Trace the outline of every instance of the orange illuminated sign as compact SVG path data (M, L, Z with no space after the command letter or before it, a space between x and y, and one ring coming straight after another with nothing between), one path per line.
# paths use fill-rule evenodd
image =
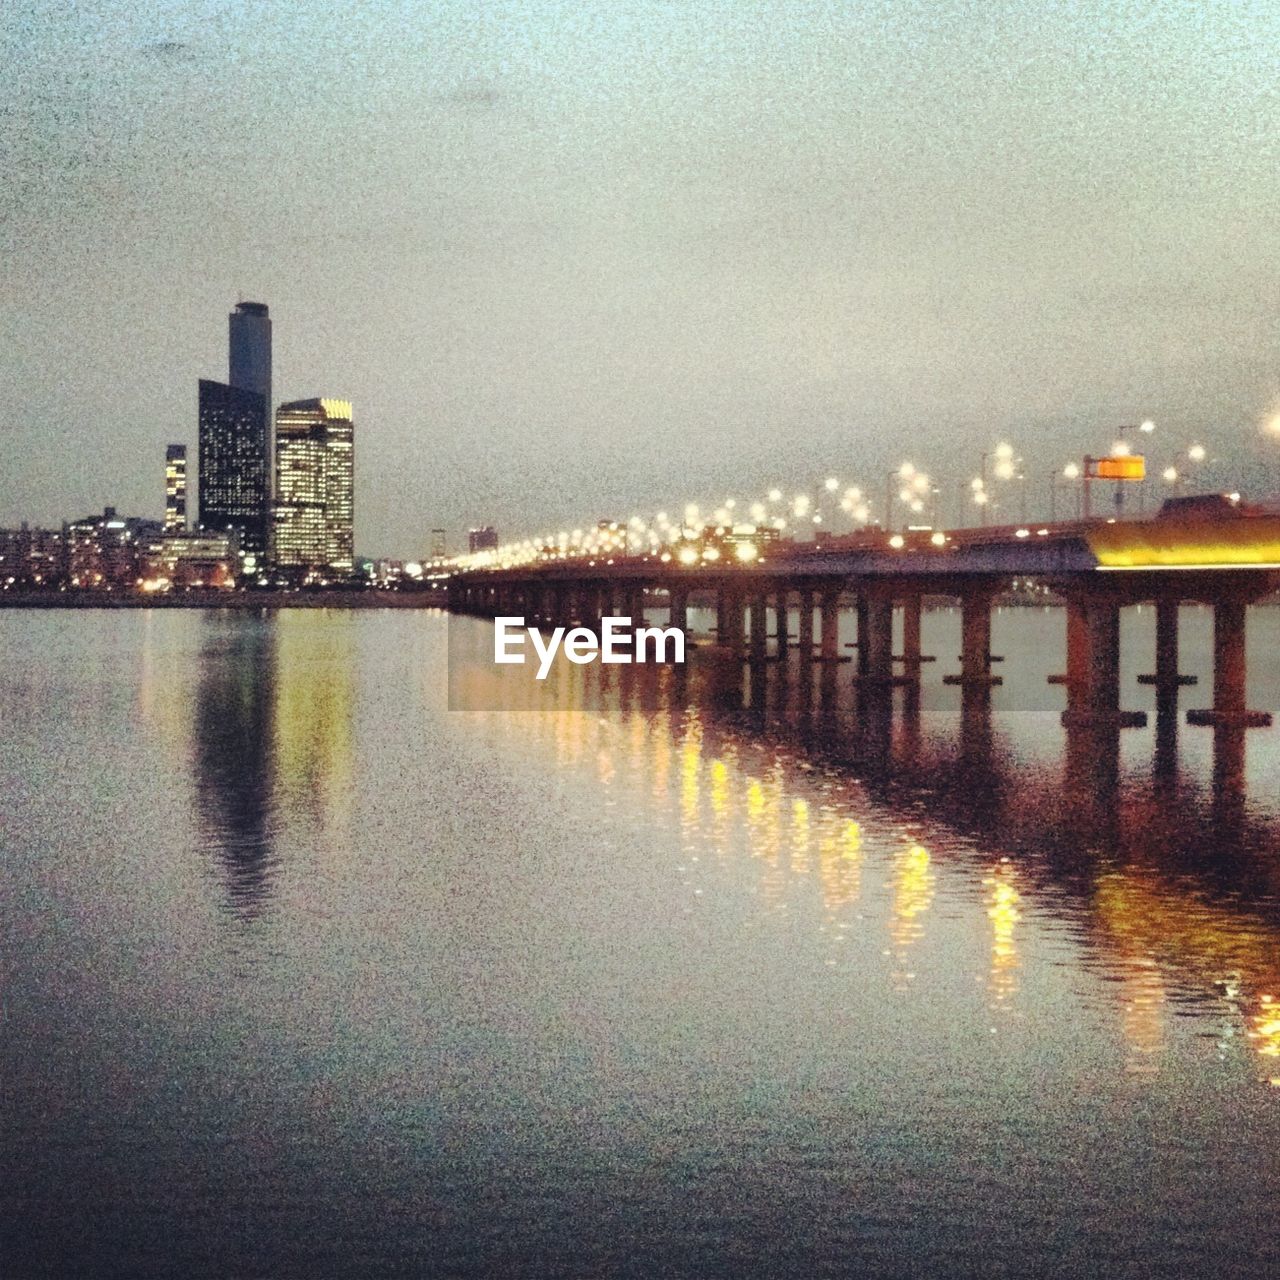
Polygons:
M1094 459L1093 478L1108 480L1139 482L1145 480L1145 458L1141 455L1124 455Z

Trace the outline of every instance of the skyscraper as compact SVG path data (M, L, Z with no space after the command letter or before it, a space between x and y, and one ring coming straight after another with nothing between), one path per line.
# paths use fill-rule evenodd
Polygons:
M229 316L229 384L237 388L256 392L262 395L267 406L271 405L272 359L272 341L271 324L266 303L240 302Z
M241 301L229 317L229 383L199 381L199 523L205 529L236 532L246 572L255 570L258 558L267 552L270 521L273 454L271 432L271 325L266 304Z
M349 401L324 398L285 403L278 408L276 418L276 500L273 525L273 558L277 567L296 580L347 578L354 573L353 517L354 513L354 449L352 407Z
M165 514L164 529L166 534L185 532L187 525L187 450L185 444L170 444L166 450L165 489Z
M220 532L236 531L242 555L258 557L267 551L268 517L270 506L270 470L268 458L265 402L260 394L203 379L199 381L199 522L202 528Z

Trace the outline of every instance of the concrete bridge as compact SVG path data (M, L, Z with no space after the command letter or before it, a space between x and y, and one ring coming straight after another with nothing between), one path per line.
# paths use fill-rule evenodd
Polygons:
M992 603L1015 582L1042 582L1065 602L1067 670L1052 679L1066 688L1064 725L1105 730L1146 724L1146 715L1120 706L1120 612L1126 607L1150 602L1157 612L1154 670L1140 679L1155 686L1162 716L1176 707L1179 689L1195 681L1178 670L1178 606L1184 602L1207 604L1214 610L1214 667L1211 706L1188 712L1188 722L1234 729L1271 724L1271 715L1246 707L1246 626L1249 604L1280 588L1280 516L1238 514L1211 518L1176 517L1124 522L1096 522L887 535L879 529L815 543L758 542L747 557L733 554L744 544L700 538L694 555L551 556L531 563L461 570L449 580L449 609L480 616L521 615L529 625L597 628L603 615L642 617L649 611L666 609L670 624L687 630L690 595L714 600L716 641L731 655L750 665L777 661L794 645L802 664L857 662L851 678L868 691L903 686L918 700L921 665L936 659L921 652L921 616L924 597L950 597L961 604L962 639L958 670L943 677L980 702L1004 677L992 669L1001 659L991 652ZM837 619L846 604L857 614L856 660L840 651ZM895 610L901 613L901 650L893 651ZM789 628L793 608L799 621L795 637Z

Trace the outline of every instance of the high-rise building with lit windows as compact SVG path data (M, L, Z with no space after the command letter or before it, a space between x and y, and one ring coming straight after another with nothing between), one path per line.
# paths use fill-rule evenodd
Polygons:
M165 483L165 514L164 527L166 534L186 532L187 523L187 449L185 444L170 444L166 450Z
M242 552L259 557L267 550L270 480L265 404L261 394L202 379L199 383L199 523L202 528L217 532L236 532Z
M229 317L229 382L225 384L206 380L199 382L199 444L198 505L200 526L211 531L236 533L245 570L251 569L267 550L270 527L273 452L271 434L271 325L266 304L241 301Z
M276 410L276 486L271 555L278 570L299 582L348 578L354 573L354 438L351 403L341 400L322 398L285 403Z

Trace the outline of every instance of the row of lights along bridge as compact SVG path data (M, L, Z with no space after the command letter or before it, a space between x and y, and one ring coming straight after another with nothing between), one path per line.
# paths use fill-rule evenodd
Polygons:
M827 540L876 528L898 547L904 544L903 534L928 533L937 545L944 544L944 492L928 473L908 461L886 475L880 509L865 489L828 476L815 492L786 493L777 486L756 502L740 503L733 497L706 509L695 503L686 504L676 516L663 510L648 519L637 514L625 522L602 520L593 528L580 528L480 550L458 559L463 568L506 567L555 559L645 555L689 565L731 556L744 563L762 558L769 543L785 538ZM1126 438L1127 431L1150 437L1157 430L1151 420L1121 426L1108 455L1069 462L1048 476L1049 521L1092 518L1091 484L1113 482L1115 515L1123 516L1125 487L1137 483L1140 509L1145 506L1146 458ZM956 526L990 525L992 514L1015 506L1017 523L1028 523L1028 468L1011 444L1002 443L982 454L980 470L965 489L954 490ZM1184 445L1159 472L1160 486L1170 495L1192 486L1208 454L1203 444Z

